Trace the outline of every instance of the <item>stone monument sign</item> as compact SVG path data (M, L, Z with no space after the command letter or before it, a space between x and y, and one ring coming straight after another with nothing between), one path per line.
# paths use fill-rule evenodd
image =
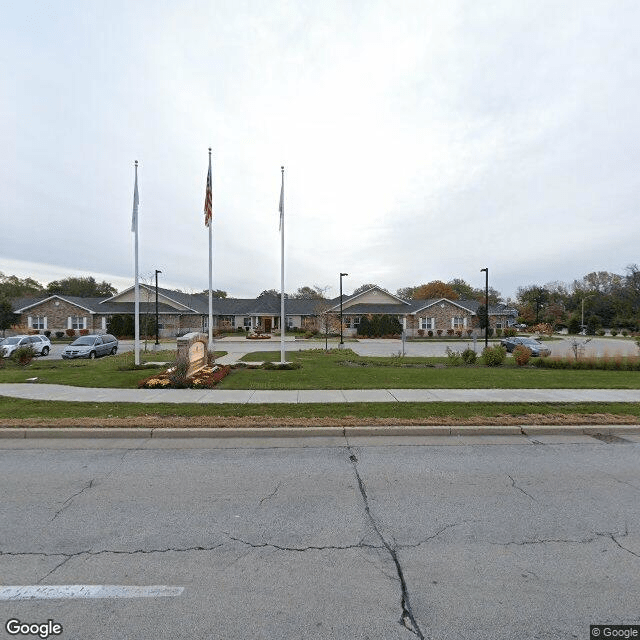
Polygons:
M207 365L207 349L208 337L205 333L193 332L177 338L177 355L178 359L184 359L188 361L189 365L187 372L187 377L192 375Z

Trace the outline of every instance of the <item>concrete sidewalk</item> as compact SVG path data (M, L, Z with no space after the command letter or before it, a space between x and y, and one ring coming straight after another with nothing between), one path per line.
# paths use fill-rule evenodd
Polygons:
M301 404L408 402L515 403L550 403L609 402L640 403L640 390L590 389L397 389L335 390L265 390L119 389L73 387L64 385L21 383L0 384L0 396L33 400L105 403L121 402L132 403L146 403L249 404Z

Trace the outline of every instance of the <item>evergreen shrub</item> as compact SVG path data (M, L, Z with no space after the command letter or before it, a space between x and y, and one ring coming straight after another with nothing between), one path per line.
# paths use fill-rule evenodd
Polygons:
M492 367L497 366L501 366L504 362L506 358L506 349L501 345L495 345L493 346L487 347L483 350L482 354L482 358L485 364Z

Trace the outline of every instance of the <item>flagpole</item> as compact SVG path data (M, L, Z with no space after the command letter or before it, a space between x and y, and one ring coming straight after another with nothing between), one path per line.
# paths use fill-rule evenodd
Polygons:
M281 314L280 318L281 346L281 364L286 364L285 345L285 330L286 326L285 317L284 264L284 165L281 168L282 179L280 205L280 220L281 242Z
M140 308L139 272L138 251L138 205L139 201L138 190L138 162L136 159L135 164L135 179L134 194L133 217L134 245L134 268L135 272L134 297L135 302L134 305L134 359L135 365L140 365L140 333L139 314Z
M205 201L205 223L208 229L209 265L209 280L208 303L208 351L214 353L213 328L213 307L212 303L213 269L212 227L212 179L211 156L211 148L208 149L209 156L209 160Z
M212 270L213 272L212 263L213 259L212 240L212 226L210 223L208 230L209 260L209 281L208 304L208 347L209 351L214 351L213 330L212 326L213 322L212 299Z

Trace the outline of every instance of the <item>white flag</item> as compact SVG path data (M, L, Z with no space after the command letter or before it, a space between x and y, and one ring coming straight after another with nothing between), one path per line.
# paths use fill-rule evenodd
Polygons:
M282 181L280 198L279 205L279 211L280 215L279 222L279 229L281 231L284 217L284 167L282 167Z
M138 164L136 160L135 169L135 181L133 203L132 220L132 224L131 231L136 233L138 221L138 210L139 202L138 183L138 179L137 172Z

